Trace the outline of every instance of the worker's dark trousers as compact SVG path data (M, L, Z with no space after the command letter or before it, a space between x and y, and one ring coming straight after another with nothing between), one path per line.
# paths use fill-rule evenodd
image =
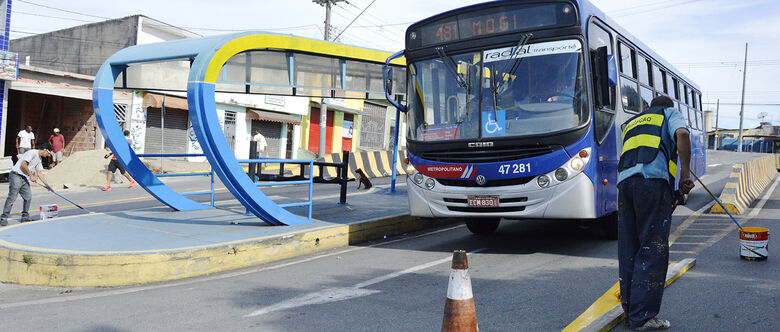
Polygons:
M668 240L670 230L673 199L673 193L668 181L660 179L645 179L640 174L624 180L618 186L619 191L618 212L619 223L618 230L618 249L621 302L624 311L633 326L640 326L658 314L660 309L669 259Z

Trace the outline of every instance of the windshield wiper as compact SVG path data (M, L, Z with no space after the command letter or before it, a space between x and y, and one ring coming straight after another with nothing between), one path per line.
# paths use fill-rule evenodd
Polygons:
M519 67L522 61L522 58L518 58L518 54L520 54L520 50L527 45L527 44L534 35L530 33L524 33L526 34L521 34L521 38L516 47L515 51L510 57L505 64L500 73L505 73L510 78ZM495 85L492 92L494 96L503 86L509 79L505 80L503 79L504 75L502 75L502 79ZM509 72L506 72L507 66L514 60L515 60L512 67L510 68Z
M461 73L458 72L457 64L452 60L452 58L447 55L442 47L436 47L435 50L443 62L450 73L454 75L459 85L464 88L467 88L469 84L468 83Z

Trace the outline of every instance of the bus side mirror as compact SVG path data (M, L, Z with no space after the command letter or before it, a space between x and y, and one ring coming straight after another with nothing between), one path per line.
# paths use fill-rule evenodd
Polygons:
M593 80L595 96L595 102L597 107L610 107L612 102L611 93L611 88L617 85L617 73L614 63L614 56L607 53L608 51L606 46L604 47L600 47L593 52Z
M385 88L385 92L389 94L392 94L393 84L393 79L392 81L393 73L393 68L389 66L385 66L384 70Z
M386 61L383 70L383 75L385 94L386 99L401 112L407 112L408 109L398 101L394 99L392 95L393 90L393 69L390 65L390 62L394 59L404 56L404 51L400 51L390 56Z

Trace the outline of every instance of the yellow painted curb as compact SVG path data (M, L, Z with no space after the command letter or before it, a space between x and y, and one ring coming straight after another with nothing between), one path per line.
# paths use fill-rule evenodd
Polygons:
M598 299L584 312L561 331L565 332L580 331L608 331L620 322L624 317L624 313L621 306L620 300L619 283L616 283ZM695 258L687 258L675 263L670 264L667 274L665 283L665 287L668 286L697 264Z
M91 255L59 253L45 253L0 247L0 282L46 286L71 287L107 287L167 281L204 275L268 263L380 238L446 225L453 222L448 220L416 220L406 214L391 217L340 225L335 225L289 233L244 243L218 245L213 247L173 252L149 253L124 253Z

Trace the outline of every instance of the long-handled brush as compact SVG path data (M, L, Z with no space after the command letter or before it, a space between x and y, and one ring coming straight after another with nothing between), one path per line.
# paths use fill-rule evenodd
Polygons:
M691 170L690 172L702 186L709 194L721 207L731 218L734 223L741 229L743 229L743 228L739 223L736 218L732 215L724 205L721 200L714 195L704 184L696 174Z
M55 191L50 187L45 186L41 184L38 184L41 186L45 188L57 196L77 207L91 214L96 213L96 212L87 209L78 204L63 196Z

